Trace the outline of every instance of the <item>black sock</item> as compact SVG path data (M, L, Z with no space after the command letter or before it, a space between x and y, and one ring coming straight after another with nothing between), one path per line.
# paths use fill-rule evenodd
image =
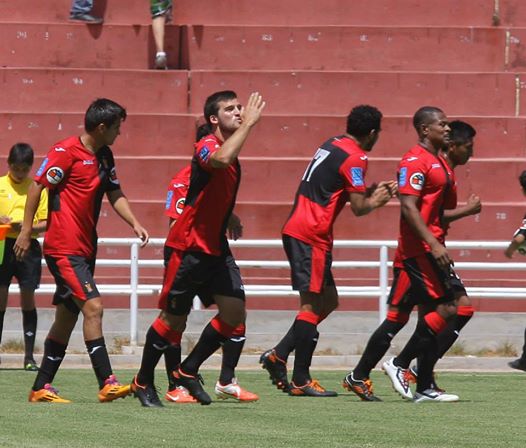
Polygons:
M181 370L185 373L191 375L196 375L202 363L212 355L227 339L227 338L214 329L211 323L208 323L194 348L181 365Z
M89 341L85 341L85 344L99 385L99 389L103 388L105 384L105 380L113 373L107 350L105 343L104 337L102 337L97 339Z
M434 382L433 379L433 373L434 367L439 358L438 355L438 348L437 337L435 336L425 340L425 345L422 351L418 357L418 373L417 378L416 391L421 393L427 389L431 388Z
M294 332L295 354L294 368L292 378L292 380L296 386L302 386L308 383L311 379L309 371L314 351L317 344L319 334L316 325L303 320L296 320Z
M285 335L275 347L274 349L276 354L278 358L286 362L290 353L295 349L295 342L294 329L296 321L295 320Z
M391 321L386 319L382 323L371 336L361 357L353 372L355 379L365 379L369 378L371 370L373 369L389 349L391 341L394 337L404 326L404 324Z
M526 362L526 330L525 328L524 341L524 345L522 351L521 359L525 364Z
M167 376L168 380L168 390L172 390L176 388L175 380L173 376L173 371L177 369L181 362L181 346L178 344L172 344L167 347L164 352L165 363Z
M447 327L437 336L438 348L438 357L442 358L444 355L451 347L458 338L460 330L468 323L472 316L454 315L448 323Z
M4 319L6 311L4 310L5 311L0 311L0 344L2 340L3 327Z
M23 326L25 349L25 361L33 360L33 355L36 335L37 321L37 313L36 309L26 311L28 310L22 310L23 320Z
M48 338L44 341L44 352L42 362L38 372L32 389L35 391L42 389L46 383L51 384L56 374L65 355L67 345L62 344Z
M230 384L235 376L235 369L238 363L246 340L246 336L235 335L225 341L222 347L222 362L219 380L221 385L225 385Z
M137 382L141 385L147 385L145 384L154 385L154 371L162 355L171 345L167 339L163 338L151 325L147 333L144 347L142 357L140 369L137 375Z
M417 325L414 332L403 349L394 361L395 365L402 368L407 369L413 359L417 358L436 337L432 331L427 325L424 320L420 320Z

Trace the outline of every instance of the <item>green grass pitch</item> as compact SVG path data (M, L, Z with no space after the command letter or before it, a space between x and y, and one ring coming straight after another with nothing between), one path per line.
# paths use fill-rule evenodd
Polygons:
M388 448L429 447L438 448L489 447L522 448L526 442L526 375L519 373L496 374L444 373L437 378L440 386L462 397L459 403L436 403L416 404L403 401L391 388L387 378L378 371L373 374L375 393L383 399L383 403L361 403L356 396L343 390L340 385L344 371L314 372L322 385L342 393L336 398L289 397L273 387L264 371L239 371L240 384L260 395L260 402L241 404L231 401L215 401L209 406L190 404L167 404L164 409L145 409L132 397L101 405L96 398L96 382L91 369L75 370L64 369L60 371L54 384L63 396L75 402L67 405L27 402L27 396L35 374L18 370L0 370L0 447L123 447L127 448L140 447L237 447L285 447L318 448L333 447ZM217 371L204 370L205 389L212 395ZM164 394L166 383L163 371L157 370L160 392ZM132 379L133 371L116 371L122 381Z

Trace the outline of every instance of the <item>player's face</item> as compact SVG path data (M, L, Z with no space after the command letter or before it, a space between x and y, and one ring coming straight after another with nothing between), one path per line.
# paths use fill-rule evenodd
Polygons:
M444 113L433 113L430 122L424 126L424 130L426 138L432 143L435 148L443 148L448 144L449 140L449 135L450 129L447 118Z
M242 116L243 106L239 102L237 98L231 100L225 101L221 101L218 103L219 109L217 115L215 119L219 128L224 132L229 132L231 133L238 129L242 122Z
M27 178L31 169L31 165L23 164L9 164L9 177L16 183L20 183Z
M112 145L120 133L120 128L122 121L120 118L114 122L109 128L104 125L100 125L102 126L101 130L103 139L105 145Z
M456 144L452 143L449 149L448 156L456 165L465 165L472 156L473 154L473 140L469 140L469 141L463 144Z

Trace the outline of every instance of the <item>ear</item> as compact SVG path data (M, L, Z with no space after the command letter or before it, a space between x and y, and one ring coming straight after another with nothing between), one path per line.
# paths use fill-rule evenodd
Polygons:
M103 123L99 123L96 128L96 132L98 132L100 134L104 133L107 129L107 126Z
M213 125L217 125L219 121L217 116L213 115L212 114L209 118L210 123L215 124Z

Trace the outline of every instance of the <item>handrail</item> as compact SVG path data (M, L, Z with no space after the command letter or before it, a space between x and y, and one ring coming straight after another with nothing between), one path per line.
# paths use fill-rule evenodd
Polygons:
M130 345L137 345L138 335L137 321L139 296L159 294L162 284L140 284L139 267L159 268L163 267L163 261L158 259L140 259L140 240L136 238L99 238L98 242L99 246L113 246L130 247L130 259L116 259L98 258L97 267L130 267L130 284L97 284L99 291L103 294L130 295ZM378 269L378 286L338 286L338 293L343 297L379 297L379 318L382 322L386 314L386 300L389 292L388 281L388 268L393 265L388 260L388 249L396 248L397 240L335 240L334 248L365 249L379 249L379 261L334 261L332 267L336 269ZM489 298L526 298L526 288L515 288L467 287L467 293L474 297ZM505 271L526 270L526 263L518 262L455 262L455 270L494 270ZM252 296L292 296L298 294L288 285L245 285L246 294ZM510 244L504 241L449 241L446 246L451 249L491 250L504 249ZM247 239L228 242L232 248L282 248L281 239ZM241 268L288 269L289 263L283 260L248 260L238 259L237 263ZM36 293L50 293L54 291L55 285L44 283ZM166 241L162 238L150 238L149 246L163 246ZM18 292L19 288L13 284L9 291ZM199 307L199 301L194 299L194 309Z

